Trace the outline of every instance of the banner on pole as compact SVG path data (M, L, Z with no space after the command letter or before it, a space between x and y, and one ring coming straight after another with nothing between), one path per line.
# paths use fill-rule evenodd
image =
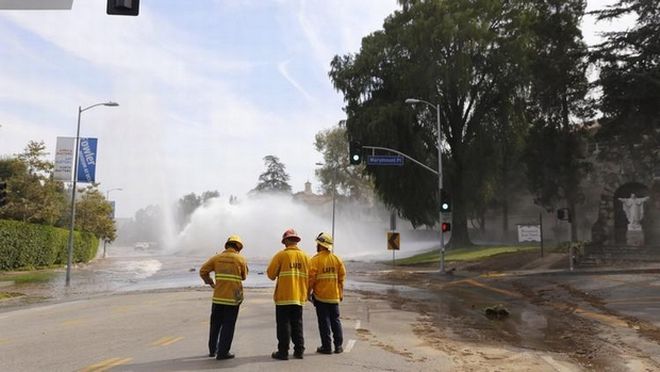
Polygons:
M95 181L96 160L97 148L97 138L80 138L79 158L77 176L78 176L77 181L83 183L94 183Z
M71 182L72 180L74 157L75 137L57 137L54 170L54 179L57 180L67 182Z

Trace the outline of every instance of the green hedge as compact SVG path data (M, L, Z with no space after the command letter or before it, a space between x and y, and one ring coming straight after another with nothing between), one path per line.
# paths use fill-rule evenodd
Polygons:
M20 268L31 268L62 264L66 264L67 256L68 230L44 225L40 225L8 220L0 220L0 270L10 270ZM74 236L74 253L73 258L74 262L87 262L95 257L98 247L98 239L91 233L75 231Z

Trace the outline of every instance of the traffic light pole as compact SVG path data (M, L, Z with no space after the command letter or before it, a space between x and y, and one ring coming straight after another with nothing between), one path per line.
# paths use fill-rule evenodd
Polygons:
M438 152L438 200L442 200L443 177L442 158L442 136L440 114L440 105L438 104L436 105L437 115L437 130ZM441 246L441 253L440 272L444 274L445 272L445 251L444 232L442 228L444 221L444 217L442 208L440 208L440 219L439 217L440 224Z
M417 160L402 152L390 148L373 146L362 146L362 148L366 149L388 151L400 155L431 172L438 176L438 200L442 200L442 187L443 183L442 168L441 143L442 136L441 131L440 112L440 108L438 104L437 108L438 112L437 113L438 147L438 171L437 171ZM440 220L441 250L440 272L445 274L445 252L444 231L442 231L442 227L444 220L444 216L441 207L440 212Z

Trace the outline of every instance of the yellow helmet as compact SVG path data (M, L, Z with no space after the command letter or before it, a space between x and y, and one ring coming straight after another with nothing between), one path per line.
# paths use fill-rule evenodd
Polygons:
M227 248L227 244L231 242L232 242L238 245L239 246L239 250L243 248L243 244L241 239L240 236L236 235L230 235L225 244L225 248Z
M316 240L317 244L329 250L332 250L333 243L333 239L331 235L327 233L323 232L322 232L317 236Z

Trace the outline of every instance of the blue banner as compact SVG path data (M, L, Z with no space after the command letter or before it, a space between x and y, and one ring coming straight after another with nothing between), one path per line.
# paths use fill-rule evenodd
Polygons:
M77 182L88 183L94 183L95 181L96 160L97 148L97 138L80 138L79 154L79 158L77 176Z

